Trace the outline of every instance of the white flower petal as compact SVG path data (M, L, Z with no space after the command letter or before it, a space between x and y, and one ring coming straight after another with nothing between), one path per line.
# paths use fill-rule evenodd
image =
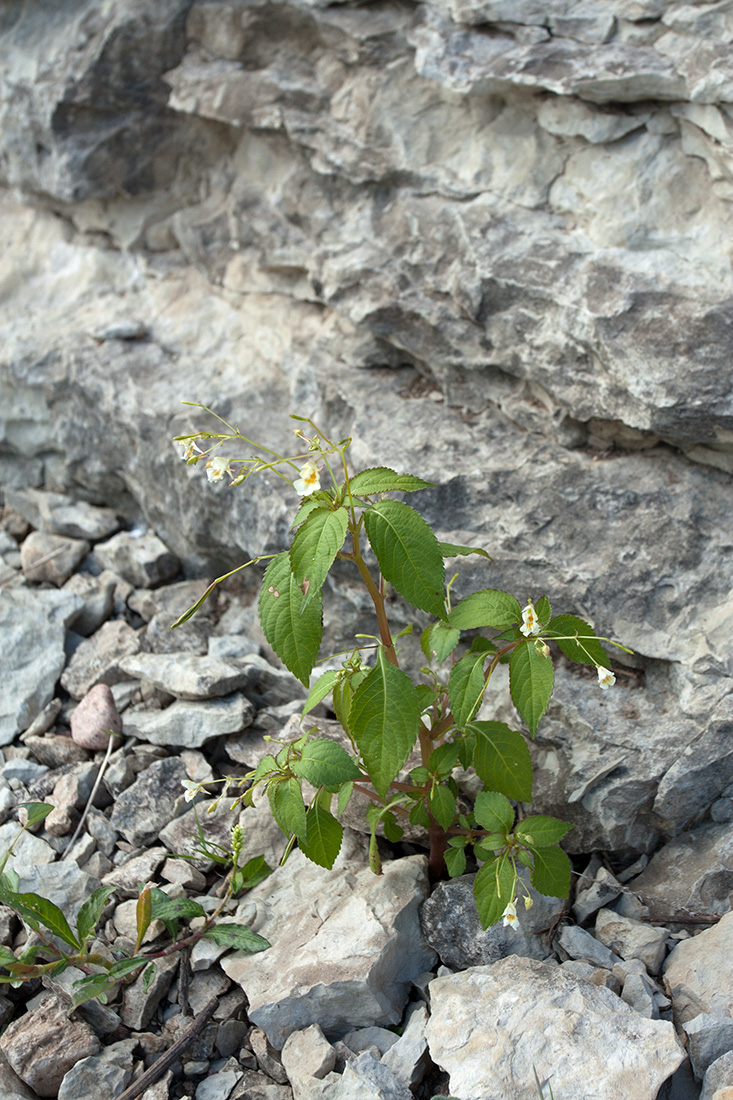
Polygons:
M600 688L606 690L615 684L616 678L612 671L602 666L597 666L597 671Z

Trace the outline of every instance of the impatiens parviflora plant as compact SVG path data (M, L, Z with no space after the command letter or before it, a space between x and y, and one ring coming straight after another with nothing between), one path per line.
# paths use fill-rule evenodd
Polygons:
M508 592L486 587L452 603L453 578L446 584L444 560L474 554L489 558L484 549L440 542L425 519L405 501L390 497L433 487L421 478L380 466L352 473L346 458L351 439L332 441L310 418L291 417L310 430L294 429L300 447L290 456L259 446L217 416L226 431L197 431L175 437L188 464L204 463L208 478L242 486L252 475L269 470L285 480L298 498L289 550L251 559L238 569L267 560L258 605L262 631L284 665L309 689L302 715L329 698L351 751L313 729L269 754L244 778L242 802L251 805L258 791L265 791L276 822L290 840L285 857L296 843L309 860L331 869L343 842L341 818L354 791L369 799L366 817L371 830L370 866L380 874L377 828L380 824L388 841L399 842L405 822L425 828L429 837L431 878L464 874L469 847L480 867L474 881L475 902L484 929L501 918L515 928L520 864L529 869L532 886L545 895L568 896L571 864L558 844L571 825L543 814L518 819L513 802L528 803L532 795L532 765L525 734L504 723L476 718L488 685L499 663L508 664L511 699L532 737L549 703L554 681L550 643L572 661L596 667L601 689L615 682L602 642L586 622L572 615L553 615L548 597L522 604ZM341 656L341 667L326 671L310 684L321 651L323 586L336 561L352 566L372 601L378 632ZM412 606L434 617L420 637L426 663L416 683L400 666L398 639L391 632L386 595L389 584ZM454 770L473 768L483 784L470 813L460 810ZM187 621L227 575L217 578L173 627ZM417 744L422 762L403 775L404 767ZM364 558L367 542L379 568L375 577ZM216 452L237 450L244 445L246 457L225 457ZM471 631L464 653L461 635Z
M260 856L239 867L244 837L239 824L232 831L232 868L223 900L209 916L198 902L187 898L172 898L149 882L141 886L136 907L136 943L132 954L104 952L95 941L96 929L115 886L103 886L94 891L81 907L76 917L74 930L60 908L48 899L35 893L18 891L19 879L16 871L5 868L15 845L24 831L42 822L54 807L47 803L24 803L25 822L0 861L0 903L13 909L31 932L26 945L18 952L0 944L0 975L0 982L17 987L27 980L47 976L54 978L71 966L85 975L75 983L72 1009L95 997L104 1003L118 984L130 982L142 972L146 989L153 980L156 960L190 947L200 939L207 938L222 946L255 953L270 947L268 941L243 924L219 921L223 910L236 891L254 886L271 872ZM143 941L152 921L161 920L172 943L162 948L142 950ZM179 934L179 921L198 921L199 926Z

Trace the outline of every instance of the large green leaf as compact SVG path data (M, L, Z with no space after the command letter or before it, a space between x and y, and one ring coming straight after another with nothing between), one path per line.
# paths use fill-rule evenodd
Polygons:
M510 832L514 824L515 812L509 800L498 792L490 791L480 791L476 796L474 812L477 823L492 834L500 834L504 835Z
M31 828L43 820L51 813L54 808L53 804L47 803L26 802L20 804L20 808L25 809L27 814L26 823L26 828Z
M306 811L303 800L300 782L295 778L289 778L273 784L268 791L273 814L278 824L287 835L294 834L302 841L306 836Z
M513 702L534 737L541 718L548 706L554 683L554 671L551 659L538 651L535 639L530 639L517 647L511 654L509 669L510 673L510 691Z
M526 818L519 823L515 831L518 838L524 843L541 848L557 844L568 831L573 828L572 824L563 821L552 817L541 815L534 815Z
M306 815L306 841L300 840L299 845L305 856L313 862L320 866L331 869L339 853L343 836L343 828L338 820L318 802L315 802Z
M458 603L451 611L449 617L449 624L462 630L484 627L505 628L513 625L521 620L522 609L515 597L501 590L484 589L470 595Z
M364 496L391 491L411 492L433 487L432 484L412 475L399 473L387 467L376 467L362 471L349 481L352 494Z
M370 544L377 558L382 575L409 603L440 618L444 616L444 596L445 574L443 560L437 539L429 525L415 510L403 502L385 500L364 512L364 522Z
M428 804L429 811L435 819L444 829L448 829L454 822L456 811L456 797L446 786L436 785L431 792Z
M228 923L216 923L203 934L202 938L211 939L220 946L238 949L250 954L262 951L270 947L270 943L263 937L258 935L245 925Z
M301 718L308 713L330 693L338 680L338 674L336 670L328 670L322 674L310 690L301 714Z
M569 615L560 615L552 619L543 635L549 640L554 640L565 655L574 662L605 667L609 667L609 658L592 628L582 619Z
M491 650L477 647L462 658L451 668L448 686L449 704L456 725L461 729L468 723L475 713L479 705L485 689L484 665Z
M361 778L361 772L353 759L342 746L327 738L315 738L308 741L302 749L301 759L292 763L292 769L295 774L304 778L314 786L330 787Z
M534 859L534 868L530 875L532 884L538 892L544 895L554 897L568 897L570 888L571 870L570 860L566 854L560 847L554 846L530 848Z
M349 715L349 728L357 744L374 787L381 796L385 798L388 787L406 761L416 740L421 709L420 699L409 677L390 663L385 656L384 648L380 645L375 666L355 691Z
M474 881L473 892L479 917L484 930L501 918L507 905L514 900L514 891L516 887L516 876L513 866L506 856L502 855L490 859L479 869Z
M303 593L291 570L289 554L286 550L273 559L264 574L259 602L259 615L262 628L269 643L289 670L307 687L312 669L318 656L322 634L322 610L320 593L316 593L302 612Z
M102 886L93 892L79 910L76 922L78 936L81 943L85 943L95 928L100 918L107 900L115 890L115 886Z
M188 919L196 917L206 916L205 910L199 903L186 897L176 898L170 898L162 890L151 890L151 920L159 919L164 922L180 919Z
M438 664L442 664L454 650L460 638L460 631L456 628L450 627L446 622L438 621L429 628L424 648L428 660L435 659Z
M17 893L0 889L0 903L4 904L15 910L26 922L32 929L37 931L40 923L74 949L79 950L81 945L71 929L62 911L51 901L34 893Z
M348 512L344 507L334 510L319 508L310 513L294 537L290 550L290 561L292 573L303 592L302 603L304 609L321 589L330 568L338 552L342 548L346 534L348 519Z
M473 766L487 789L499 792L508 798L528 802L532 797L532 765L528 746L522 734L503 723L495 721L477 721L468 724L467 733L475 735Z
M466 546L443 542L439 542L439 546L443 557L448 558L459 556L479 555L491 561L490 555L483 548L470 546Z

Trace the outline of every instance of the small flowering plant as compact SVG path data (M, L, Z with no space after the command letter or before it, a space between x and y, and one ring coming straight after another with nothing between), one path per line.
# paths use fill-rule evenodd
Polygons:
M329 697L349 749L319 734L317 726L267 756L248 775L242 801L248 805L263 790L279 827L311 861L330 869L341 847L343 829L340 819L355 793L368 800L366 818L371 830L370 866L380 873L377 830L396 843L407 823L424 828L429 840L431 878L464 874L470 852L478 867L473 893L483 928L499 921L516 928L520 864L529 869L532 886L543 895L568 896L571 865L559 843L571 825L544 815L523 816L523 807L532 798L532 764L525 731L477 717L489 683L499 663L508 664L511 701L532 738L553 694L552 643L571 661L596 667L602 689L615 682L603 644L586 621L569 614L554 615L547 596L522 604L506 591L487 587L453 603L451 592L456 576L446 583L445 560L470 555L489 556L483 548L441 542L417 510L392 494L407 495L432 486L421 478L380 466L353 473L346 458L351 439L332 441L313 421L294 415L310 432L295 428L300 450L288 456L257 445L219 417L227 431L199 431L176 437L189 464L204 460L209 481L227 475L232 485L241 485L252 475L268 469L288 482L298 500L289 550L253 559L239 568L267 560L257 609L265 636L286 667L309 689L303 716ZM321 649L323 584L336 561L354 568L372 601L378 632L344 655L340 665L311 680ZM390 626L386 598L390 584L413 607L432 616L420 639L426 661L417 683L400 667L400 652ZM472 768L483 785L471 809L461 805L454 771ZM241 459L217 457L212 452L244 444L253 450ZM219 577L173 626L189 619L224 577ZM377 563L374 571L365 558L365 542ZM417 748L420 763L408 768L408 762Z

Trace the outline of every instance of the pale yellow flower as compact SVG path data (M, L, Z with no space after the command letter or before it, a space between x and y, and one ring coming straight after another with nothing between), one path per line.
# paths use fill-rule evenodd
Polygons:
M223 479L229 468L229 460L222 457L218 457L209 460L206 464L206 471L207 479L211 482L217 482Z
M516 905L514 901L511 901L506 907L503 914L503 926L517 930L519 926L519 921L517 916Z
M187 462L194 458L199 451L193 439L190 439L185 441L178 441L178 445L182 448L182 459Z
M181 780L182 785L185 789L184 801L188 802L192 802L201 789L201 784L185 779L187 780Z
M522 611L522 625L520 628L520 632L527 637L539 634L540 629L540 625L535 608L531 600L529 600L527 605Z
M605 690L614 685L616 678L612 671L602 666L597 666L597 671L600 688Z
M320 488L319 472L315 463L308 461L301 468L301 477L294 482L293 486L296 492L301 496L308 496Z

